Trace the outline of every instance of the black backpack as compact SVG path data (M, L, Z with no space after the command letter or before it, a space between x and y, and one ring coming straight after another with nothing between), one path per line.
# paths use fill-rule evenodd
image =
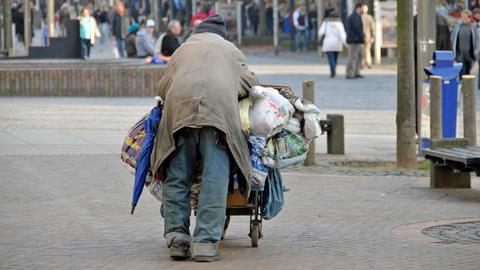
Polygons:
M305 14L303 13L301 13L298 18L298 24L301 26L305 26Z

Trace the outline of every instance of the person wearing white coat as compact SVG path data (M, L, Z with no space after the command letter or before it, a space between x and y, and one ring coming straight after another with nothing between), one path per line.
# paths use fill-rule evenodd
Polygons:
M331 77L334 78L336 74L336 68L339 51L340 53L343 49L343 46L346 45L346 32L343 24L340 20L337 12L332 12L329 17L325 19L321 26L319 30L319 36L323 38L322 51L326 53L329 63L330 67Z

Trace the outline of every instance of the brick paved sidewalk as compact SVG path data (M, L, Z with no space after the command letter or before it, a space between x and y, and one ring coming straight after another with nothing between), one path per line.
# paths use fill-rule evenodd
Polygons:
M432 238L431 242L423 242L393 234L392 230L402 225L427 221L473 217L480 217L480 182L475 178L472 190L433 190L428 187L428 178L402 177L370 177L323 174L321 166L307 170L295 169L284 171L284 181L291 189L286 195L286 206L277 218L264 222L264 236L258 248L250 247L247 217L234 217L226 238L221 245L223 260L209 264L170 261L163 236L163 222L158 213L159 205L148 192L144 194L134 216L129 216L132 177L122 166L117 155L101 154L73 155L32 155L0 156L0 269L378 269L477 269L480 264L479 245L444 244Z

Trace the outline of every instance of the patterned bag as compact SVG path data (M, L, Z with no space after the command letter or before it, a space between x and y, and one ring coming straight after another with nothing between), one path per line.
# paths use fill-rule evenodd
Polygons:
M150 116L147 114L130 129L124 141L121 152L121 160L131 169L135 170L138 158L140 154L143 143L145 139L146 134L144 128L144 124L145 120Z

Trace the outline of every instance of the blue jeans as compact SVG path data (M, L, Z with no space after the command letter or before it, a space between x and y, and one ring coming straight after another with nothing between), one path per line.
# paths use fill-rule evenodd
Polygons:
M303 35L303 49L305 50L307 49L308 39L308 34L307 30L301 30L295 29L295 47L298 52L301 48L301 41Z
M126 53L125 52L125 40L117 37L115 37L116 40L116 44L119 52L119 56L122 58L125 58Z
M163 188L163 213L165 221L165 236L168 246L176 239L189 241L190 237L189 227L191 210L190 201L191 182L198 162L202 169L202 178L198 203L196 223L193 235L194 249L196 243L210 244L216 248L217 242L221 239L226 215L226 203L230 170L230 157L228 153L227 145L221 133L217 129L210 127L197 128L185 128L179 131L176 141L177 147L167 165ZM216 254L203 254L211 257Z
M86 59L90 57L91 46L90 39L83 39L81 38L80 40L81 44L81 48L82 52L81 53L83 59Z
M336 68L338 56L339 52L326 52L330 68L330 73L333 78L336 74Z

